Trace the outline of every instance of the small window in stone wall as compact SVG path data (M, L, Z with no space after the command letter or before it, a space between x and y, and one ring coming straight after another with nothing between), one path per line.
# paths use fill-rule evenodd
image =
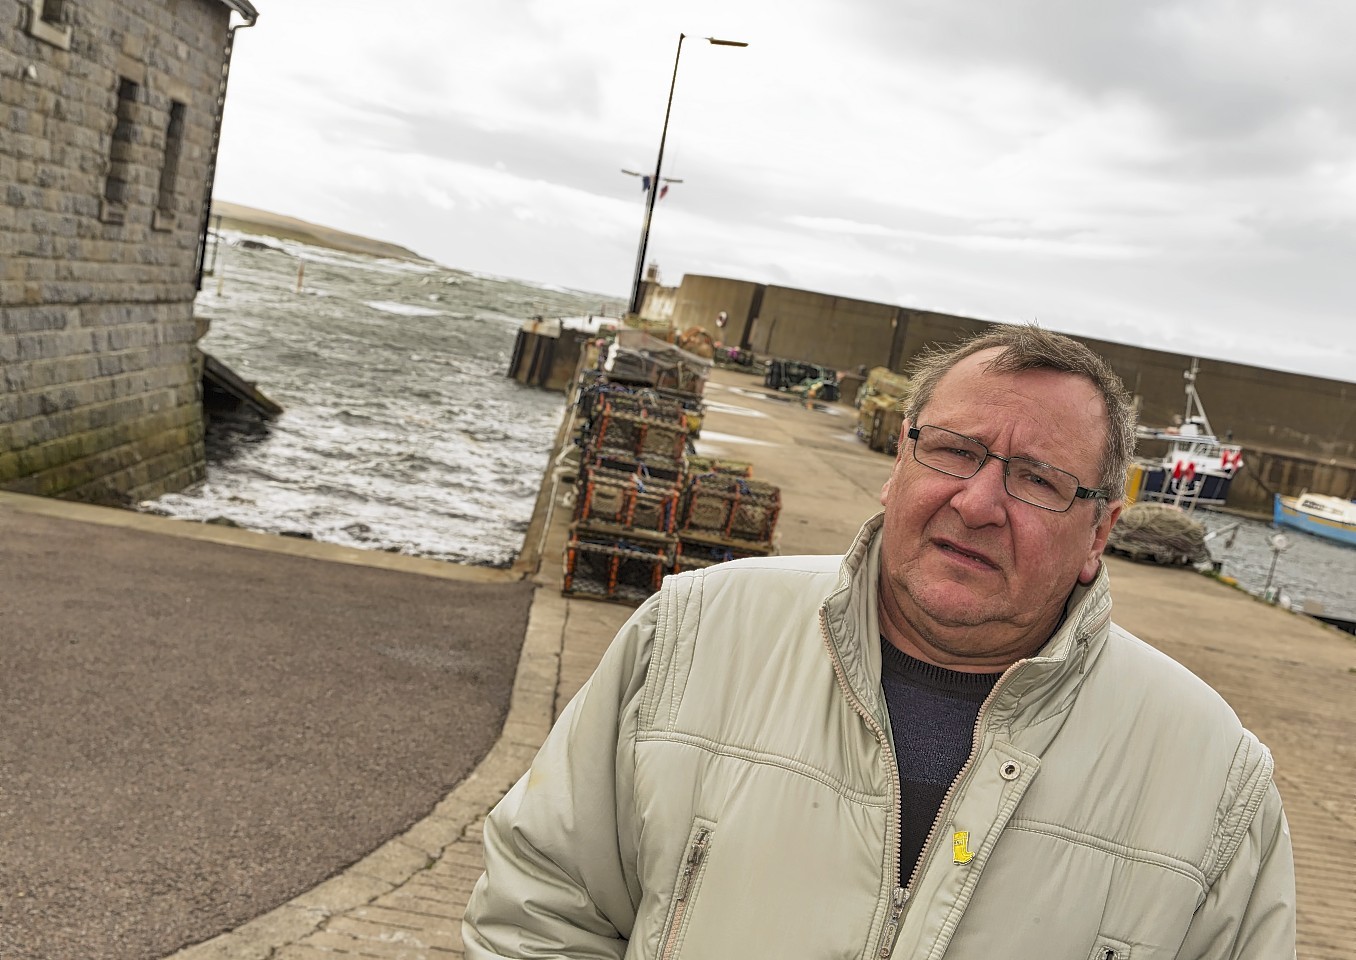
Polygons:
M101 219L110 223L123 223L125 218L133 148L135 137L135 110L140 98L140 85L123 76L119 83L115 125L110 148L108 173L105 185Z
M177 190L179 166L183 148L186 106L183 102L172 99L161 170L157 206L153 216L153 229L171 230L175 224Z
M28 32L34 37L65 50L69 50L71 45L72 31L70 24L72 17L72 0L31 0L31 13L28 24Z

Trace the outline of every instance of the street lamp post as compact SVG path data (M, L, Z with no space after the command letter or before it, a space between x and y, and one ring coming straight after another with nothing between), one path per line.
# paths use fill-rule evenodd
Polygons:
M658 192L662 167L663 156L682 46L685 34L680 33L655 169L646 198L646 207L636 264L628 313L638 315L640 310L641 284L653 211ZM748 47L746 42L706 37L709 43L720 46Z

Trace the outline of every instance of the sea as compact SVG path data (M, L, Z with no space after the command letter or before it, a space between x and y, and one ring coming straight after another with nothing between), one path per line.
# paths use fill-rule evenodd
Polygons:
M1283 606L1356 622L1356 547L1344 546L1292 528L1280 528L1265 520L1239 517L1211 510L1198 510L1194 515L1207 527L1207 546L1214 560L1221 565L1220 573L1236 580L1239 586L1252 593L1269 597Z
M211 324L200 346L285 409L264 428L247 417L209 430L206 481L192 489L141 504L143 511L356 547L489 566L511 565L521 547L564 408L564 395L521 386L507 376L517 330L530 316L616 316L626 305L619 299L417 262L350 254L287 240L224 231L207 255L214 267L196 301L196 313Z
M517 331L530 317L617 317L626 305L621 299L419 262L344 253L288 240L224 231L208 258L215 265L196 302L197 313L211 324L200 346L285 408L265 429L249 419L209 430L207 479L195 488L139 505L145 511L351 546L488 566L511 565L521 547L565 405L563 395L522 386L506 376ZM1276 529L1265 521L1200 510L1220 572L1251 592L1272 594L1283 604L1356 620L1356 551L1297 531L1285 531L1284 551L1272 548Z

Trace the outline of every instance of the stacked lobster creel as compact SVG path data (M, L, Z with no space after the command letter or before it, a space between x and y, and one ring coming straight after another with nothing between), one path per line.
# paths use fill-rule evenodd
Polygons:
M563 592L568 595L637 604L658 589L663 576L672 570L677 539L675 533L681 501L690 426L688 410L680 400L643 385L620 384L595 376L583 382L578 405L583 425L577 441L582 449L571 534L566 550Z
M777 486L751 479L751 470L732 473L713 468L712 472L690 474L688 479L677 531L678 541L675 551L675 572L703 567L728 560L767 555L772 551L776 525L781 509L780 491Z
M664 575L704 567L727 560L768 555L772 550L781 503L777 486L752 480L752 466L746 462L692 456L688 451L702 414L701 397L644 383L622 382L593 370L582 378L576 412L582 425L577 442L582 452L569 542L565 551L564 594L636 605L658 589Z

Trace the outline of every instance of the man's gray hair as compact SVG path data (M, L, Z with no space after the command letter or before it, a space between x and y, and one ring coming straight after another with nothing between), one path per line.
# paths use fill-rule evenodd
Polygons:
M1011 373L1029 370L1052 370L1074 374L1092 382L1103 398L1108 418L1108 428L1099 486L1108 492L1109 501L1124 499L1127 467L1134 450L1136 414L1132 399L1119 377L1102 357L1072 338L1044 330L1034 325L999 326L948 349L936 349L917 358L911 374L912 391L904 414L913 426L933 395L941 378L961 360L981 351L997 348L1001 351L986 367L992 372ZM1097 501L1097 515L1100 520L1106 508L1105 502Z

